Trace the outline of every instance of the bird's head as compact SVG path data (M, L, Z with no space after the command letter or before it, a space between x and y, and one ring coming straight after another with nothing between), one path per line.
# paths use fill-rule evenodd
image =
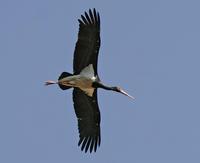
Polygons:
M130 95L121 88L119 87L112 87L112 90L120 93L133 99L136 99L134 97Z

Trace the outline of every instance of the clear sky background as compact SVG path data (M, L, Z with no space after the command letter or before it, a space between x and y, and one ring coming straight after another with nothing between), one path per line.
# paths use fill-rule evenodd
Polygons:
M113 1L103 0L99 1L79 0L0 0L0 74L1 78L0 91L0 163L79 163L123 163L177 163L200 162L200 23L200 1L196 0L150 0L125 0ZM95 7L100 13L101 19L101 32L102 44L99 57L99 74L104 83L111 85L119 85L136 98L135 102L123 95L99 89L99 104L102 118L101 125L102 141L101 146L96 153L88 154L81 152L77 145L78 139L77 121L75 115L71 95L72 91L62 91L57 86L45 87L43 81L57 78L62 71L72 71L73 54L78 31L78 19L83 12Z

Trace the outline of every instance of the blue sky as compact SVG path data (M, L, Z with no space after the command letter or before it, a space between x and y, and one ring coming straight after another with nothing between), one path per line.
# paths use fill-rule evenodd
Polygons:
M1 99L0 106L0 163L40 163L71 162L94 163L111 162L120 163L124 162L133 163L175 163L179 162L186 163L190 162L195 163L200 163L200 117L200 104L199 100L200 90L200 77L199 73L200 67L200 38L199 1L173 0L164 1L158 0L142 0L109 1L105 0L97 1L60 0L56 1L50 0L0 0L0 7L0 72L1 76L0 95ZM44 81L50 79L56 79L62 71L72 71L73 52L77 38L78 26L77 20L83 12L95 7L100 13L101 19L101 32L102 44L99 57L99 74L104 83L111 85L119 85L137 98L133 101L126 97L109 91L99 90L99 102L102 120L101 125L102 141L101 146L95 154L85 154L77 147L78 139L77 123L72 102L71 91L62 91L57 86L45 87Z

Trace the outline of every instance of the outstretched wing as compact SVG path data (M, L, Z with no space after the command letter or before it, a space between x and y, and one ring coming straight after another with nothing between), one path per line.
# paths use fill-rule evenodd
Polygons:
M81 144L81 150L85 150L86 153L90 148L90 154L93 150L94 151L96 152L97 146L100 146L101 139L100 132L100 113L98 105L97 96L97 89L95 89L95 90L92 97L86 95L83 91L78 88L74 88L73 93L73 97L75 112L78 120L79 138L80 138L79 141L78 145L80 146Z
M100 17L98 11L97 13L95 9L93 9L93 13L91 9L90 8L89 13L86 13L85 11L85 16L81 15L81 19L78 19L79 23L79 27L78 40L76 44L75 50L74 53L74 59L73 66L74 74L79 74L83 68L84 68L90 64L93 64L95 75L97 75L97 68L98 56L100 45Z

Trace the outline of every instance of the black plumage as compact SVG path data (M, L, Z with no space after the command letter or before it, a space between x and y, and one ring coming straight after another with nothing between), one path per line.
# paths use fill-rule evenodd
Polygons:
M90 153L92 150L96 151L97 145L100 146L101 139L100 132L100 113L97 100L97 88L95 90L92 97L87 96L81 89L75 88L73 92L73 98L76 115L78 119L79 136L80 138L78 145L81 145L81 150L85 149L85 153L90 147ZM81 70L90 64L92 64L94 69L95 75L97 75L97 68L98 56L100 45L100 19L99 12L98 14L94 8L93 11L90 8L89 12L89 16L85 11L85 16L81 15L82 20L78 19L79 23L79 27L78 40L76 44L74 55L74 60L73 64L74 74L80 74Z
M98 56L100 45L100 17L98 11L97 13L95 9L94 8L92 13L92 10L89 10L89 16L85 11L85 16L81 15L81 18L83 19L78 19L79 23L79 27L78 40L75 48L74 55L73 68L74 74L79 74L83 68L84 68L90 64L93 64L95 75L97 74L97 68Z
M89 148L90 148L90 152L94 151L92 150L96 151L98 145L99 147L100 145L101 140L100 131L100 113L98 105L97 96L97 89L95 89L95 91L92 97L87 96L83 91L78 88L75 88L73 92L73 97L75 112L78 119L78 124L79 134L80 139L78 145L80 146L81 144L81 150L84 150L84 148L86 153ZM87 142L87 146L86 144Z
M101 140L100 124L101 118L98 104L97 93L97 89L100 88L117 92L121 93L132 98L132 96L128 95L125 91L118 87L112 87L104 85L100 80L98 76L97 65L98 61L98 57L101 40L100 39L100 17L98 12L94 8L93 11L89 8L89 12L81 15L81 19L78 19L79 24L79 28L78 39L76 44L74 53L73 70L73 74L66 72L61 73L57 81L48 80L45 85L58 84L63 91L74 87L73 94L73 99L75 112L78 120L79 140L78 145L81 146L81 150L86 152L88 151L92 152L96 152L98 146L100 146Z

